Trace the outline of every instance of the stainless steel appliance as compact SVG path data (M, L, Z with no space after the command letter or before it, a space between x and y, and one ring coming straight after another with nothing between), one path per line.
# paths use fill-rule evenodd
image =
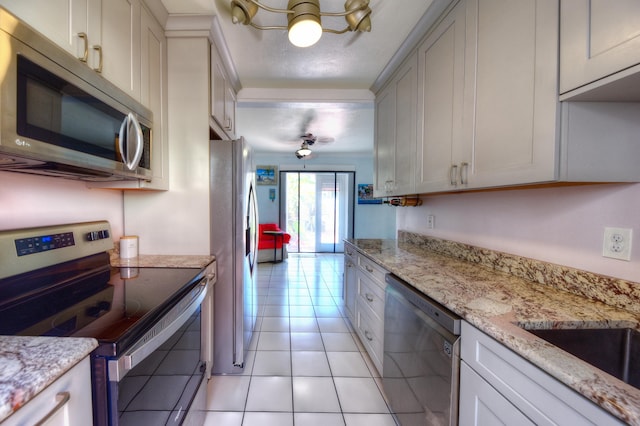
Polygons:
M136 101L77 59L5 10L0 8L0 131L0 170L55 176L92 181L151 179L152 112Z
M255 176L250 150L243 139L222 141L218 140L210 141L211 237L211 253L216 256L218 279L215 287L214 334L214 359L213 372L218 373L237 373L242 371L257 317L257 304L256 283L258 215L255 194Z
M91 354L92 393L95 425L182 424L198 390L205 382L211 332L203 318L211 318L210 271L197 268L114 268L110 266L108 249L113 248L110 226L104 221L6 231L0 232L0 335L15 335L92 337L98 340L99 346Z
M457 425L460 357L460 318L397 277L391 274L386 274L387 283L385 308L384 331L383 387L395 416L402 426L447 425Z

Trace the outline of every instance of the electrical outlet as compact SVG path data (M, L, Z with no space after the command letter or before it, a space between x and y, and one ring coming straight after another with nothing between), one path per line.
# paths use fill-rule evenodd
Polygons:
M428 215L427 220L427 228L430 229L434 229L435 227L435 216L433 215Z
M603 242L603 251L602 253L603 257L625 260L629 261L631 258L632 229L622 228L617 228L605 227Z

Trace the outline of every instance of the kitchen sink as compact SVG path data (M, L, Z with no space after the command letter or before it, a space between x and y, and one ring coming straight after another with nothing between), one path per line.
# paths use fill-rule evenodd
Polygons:
M640 389L640 331L628 329L556 329L526 330L542 339L570 353L588 363L614 376L635 387Z

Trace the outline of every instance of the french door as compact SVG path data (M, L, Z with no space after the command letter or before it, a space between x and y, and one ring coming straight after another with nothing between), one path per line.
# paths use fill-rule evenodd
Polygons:
M344 251L343 239L353 236L354 187L355 177L355 172L323 172L288 171L280 173L281 190L280 203L280 223L284 225L284 230L291 235L291 240L287 247L288 252L309 253L328 252L332 253Z

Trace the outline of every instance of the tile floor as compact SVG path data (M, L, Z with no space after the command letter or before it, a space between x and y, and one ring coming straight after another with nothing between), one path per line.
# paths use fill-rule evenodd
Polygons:
M258 270L259 315L244 374L215 376L209 382L205 426L397 426L381 393L379 375L368 358L342 308L342 291L343 255L290 255L285 262L278 264L260 264Z

